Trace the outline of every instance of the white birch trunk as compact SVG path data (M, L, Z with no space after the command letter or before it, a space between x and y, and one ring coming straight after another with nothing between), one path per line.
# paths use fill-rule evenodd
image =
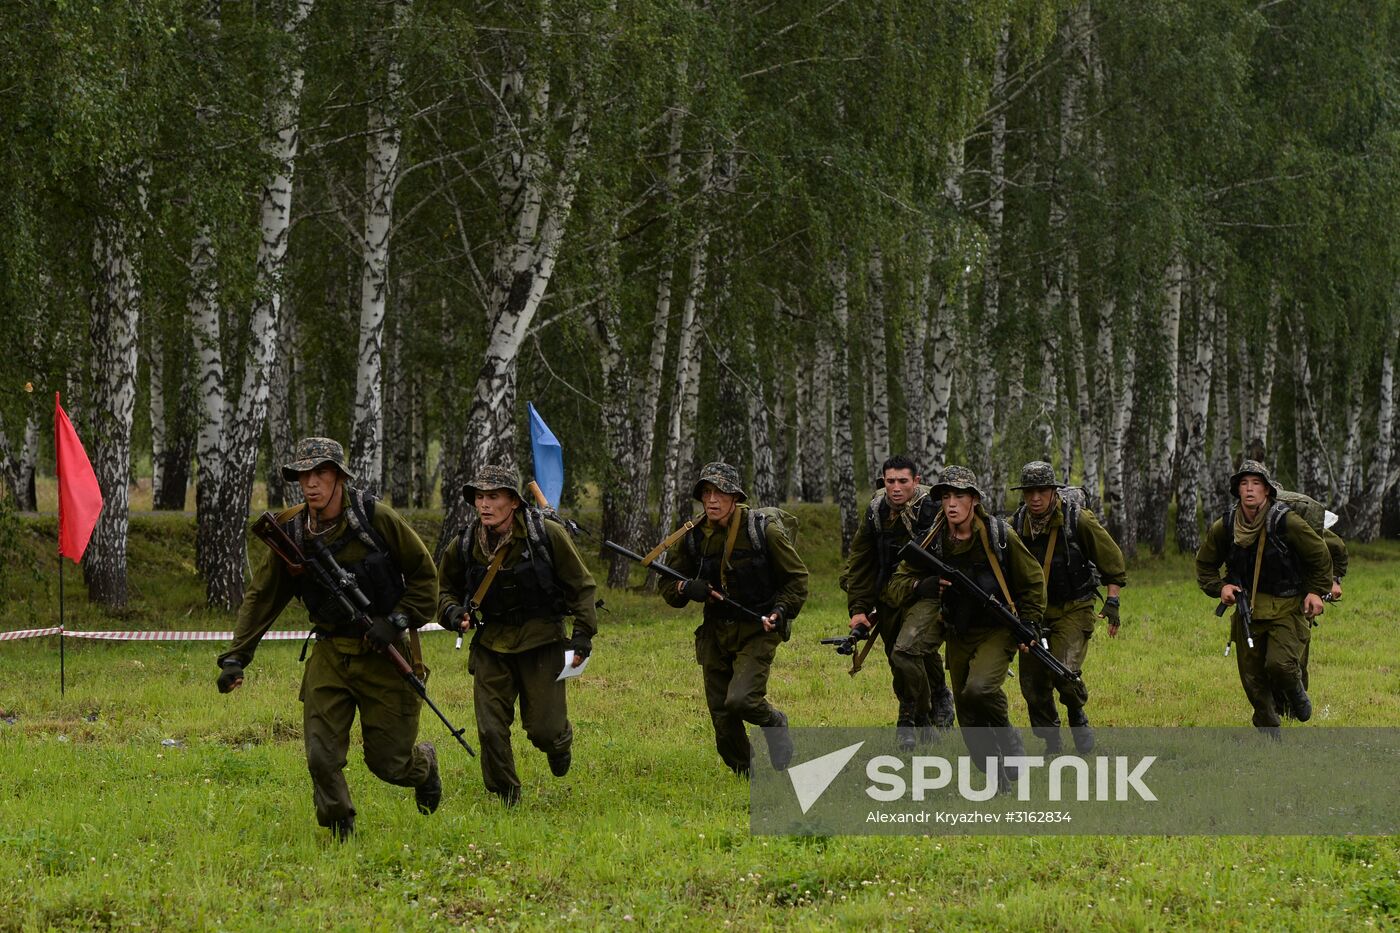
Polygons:
M700 230L692 247L686 295L683 304L678 339L676 383L667 430L667 451L661 503L660 526L663 533L668 533L686 507L684 494L690 477L681 475L690 471L693 448L694 415L687 411L692 394L698 400L699 371L701 359L699 351L698 326L699 305L705 285L707 268L709 231L707 226ZM708 177L713 169L713 153L706 153L704 173ZM687 435L691 438L689 448L686 443Z
M350 453L351 470L357 475L357 485L369 492L379 491L383 470L383 325L386 312L395 191L398 179L401 138L400 109L401 64L395 41L406 23L412 0L392 0L392 26L388 34L376 32L373 37L387 63L383 96L371 100L368 107L365 172L365 208L361 249L361 285L355 414Z
M151 487L153 503L160 501L163 491L164 466L166 453L166 409L164 391L165 372L163 343L158 328L151 328L149 341L149 409L152 456L152 482Z
M1164 554L1165 544L1167 506L1173 494L1172 478L1176 462L1178 423L1179 334L1185 269L1179 256L1172 260L1166 271L1159 345L1166 384L1160 387L1166 410L1159 414L1150 449L1151 477L1147 501L1158 505L1145 513L1145 529L1153 555Z
M1397 342L1400 342L1400 316L1393 311L1388 316L1383 332L1384 346L1382 357L1377 402L1377 431L1370 458L1364 494L1360 497L1352 534L1358 540L1367 542L1376 540L1380 533L1384 501L1391 479L1395 430L1395 384L1394 373Z
M271 132L263 140L263 148L274 168L260 195L259 218L260 237L254 277L254 299L248 329L251 338L236 410L225 410L223 470L216 484L208 518L210 527L205 539L210 551L204 556L208 604L233 610L243 601L247 524L259 442L266 413L269 371L277 353L276 341L282 298L282 281L291 218L294 172L299 143L299 113L304 77L305 24L315 0L295 0L282 27L291 40L288 54L280 61L276 95L270 103ZM207 371L200 385L208 386Z
M884 263L881 251L875 248L868 264L869 286L869 317L865 331L868 356L866 414L866 428L867 482L872 482L878 474L881 463L891 454L887 357Z
M994 61L991 100L997 109L991 123L986 254L983 266L983 314L977 330L976 378L978 416L974 434L975 442L973 451L978 460L974 468L982 480L989 498L988 509L994 513L1000 511L1003 497L1001 478L1003 469L997 464L993 449L998 424L997 373L993 355L1001 302L1001 247L1005 191L1006 107L1002 105L1005 94L1007 59L1010 41L1010 23L1003 23ZM1019 378L1013 375L1013 383L1019 383Z
M1133 501L1126 488L1125 453L1126 436L1136 402L1136 367L1135 348L1132 340L1127 340L1117 369L1118 377L1115 392L1110 367L1104 368L1110 371L1101 374L1108 382L1109 391L1103 396L1110 408L1111 415L1109 432L1106 441L1104 498L1109 530L1126 553L1135 553L1137 537ZM1105 334L1112 353L1114 318L1114 303L1110 298L1100 309L1100 347L1104 345Z
M1238 349L1241 378L1242 457L1267 462L1273 384L1277 343L1277 326L1265 327L1262 339L1257 330L1253 332L1254 342L1247 342L1245 335L1239 336ZM1275 285L1271 298L1271 320L1280 322L1280 297Z
M906 333L902 374L904 389L906 432L906 452L917 461L921 472L928 470L927 451L930 416L926 356L930 325L936 301L931 294L935 288L933 273L934 245L931 231L925 230L919 234L916 252L917 286L911 286L911 320Z
M1229 508L1232 498L1225 488L1227 477L1233 473L1233 460L1231 444L1234 419L1231 408L1231 399L1235 397L1230 390L1229 344L1224 313L1216 308L1217 324L1213 333L1214 347L1214 364L1212 374L1212 387L1213 407L1210 425L1213 436L1212 450L1208 480L1205 485L1206 518L1208 522L1221 515Z
M570 217L580 172L590 144L590 112L581 94L577 96L573 118L557 169L552 169L546 153L541 148L552 120L563 115L551 111L549 82L542 62L529 75L523 55L504 75L498 96L496 144L503 150L496 163L499 200L512 235L498 245L493 259L489 302L487 347L465 423L466 443L458 475L467 476L484 463L516 464L515 433L517 360L523 343L548 288ZM469 508L459 496L444 501L448 511L438 549L445 545L452 529L463 527ZM551 32L547 12L541 16L541 32Z
M111 607L124 607L127 601L127 543L132 426L135 408L141 288L135 262L136 234L127 215L145 214L148 168L144 165L129 166L127 180L106 173L103 182L118 213L99 217L92 252L97 281L93 294L90 324L93 401L90 408L93 418L93 465L105 502L82 561L90 600ZM135 203L126 205L123 190L130 185Z
M1306 324L1300 310L1295 306L1293 316L1293 357L1295 376L1295 404L1294 417L1298 486L1299 490L1324 502L1331 502L1340 488L1327 467L1327 459L1318 421L1311 370L1308 353Z
M1200 529L1196 514L1208 484L1206 473L1206 439L1214 357L1216 314L1213 284L1203 282L1194 290L1196 313L1194 339L1194 360L1186 369L1187 376L1183 388L1185 407L1182 418L1184 430L1184 445L1181 452L1177 489L1176 543L1181 554L1194 554L1200 543ZM1206 497L1208 519L1210 502Z
M841 529L841 551L843 558L847 555L856 531L859 518L854 477L854 462L852 436L848 337L849 333L849 304L846 261L844 255L831 262L829 274L833 288L833 315L836 328L834 344L835 360L832 391L834 404L833 417L834 442L833 447L836 464L836 497L839 508Z
M1345 439L1338 478L1341 484L1332 503L1333 510L1341 514L1350 509L1352 500L1361 493L1363 481L1361 471L1360 452L1362 409L1362 376L1360 367L1351 367L1348 375L1345 426Z

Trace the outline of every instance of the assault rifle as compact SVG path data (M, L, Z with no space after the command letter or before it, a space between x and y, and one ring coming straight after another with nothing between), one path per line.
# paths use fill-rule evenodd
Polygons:
M603 541L605 547L626 558L649 568L663 577L681 583L690 583L690 578L680 571L663 563L658 559L648 564L643 556L611 540ZM712 591L719 594L718 602L745 616L761 623L767 618L762 614L742 605L712 587Z
M1247 645L1251 649L1255 647L1252 635L1252 608L1247 590L1240 585L1235 591L1235 604L1238 609L1241 622ZM1222 601L1216 606L1215 613L1216 617L1223 617L1229 606ZM1231 642L1227 637L1224 656L1229 657Z
M822 645L835 645L836 654L844 656L852 656L852 664L847 674L853 676L861 670L874 642L874 636L880 621L875 609L866 614L871 624L855 626L846 636L820 639ZM857 647L860 641L867 641L865 647L857 652Z
M1028 646L1030 653L1058 678L1083 690L1081 674L1070 669L1050 652L1044 639L1033 625L1018 617L1008 608L985 591L963 572L911 540L901 549L900 558L936 572L964 596L973 600L985 611L994 616L1008 628L1018 644Z
M369 600L360 588L354 575L344 570L321 541L312 541L310 560L279 524L272 512L265 512L253 525L253 532L283 561L294 578L310 570L312 578L330 594L344 612L367 632L373 623L368 614ZM456 729L427 694L425 685L399 651L391 643L381 650L403 678L438 717L461 746L475 758L475 752L463 737L465 729Z

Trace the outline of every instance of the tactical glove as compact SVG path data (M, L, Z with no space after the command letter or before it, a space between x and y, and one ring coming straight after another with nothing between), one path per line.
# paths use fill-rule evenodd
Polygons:
M771 613L777 617L774 621L775 631L779 633L783 642L787 642L790 639L792 631L792 623L781 607L775 607Z
M386 617L376 619L367 632L365 637L374 648L381 651L390 646L397 643L408 624L407 617L402 613L395 612Z
M1116 627L1120 626L1120 610L1119 597L1114 596L1106 598L1101 615L1106 619L1111 626Z
M697 578L686 582L681 587L681 592L688 600L696 602L704 602L708 600L711 588L707 580Z
M244 668L238 661L230 659L223 662L216 682L219 692L226 694L232 691L235 687L236 683L244 678Z
M578 630L575 630L572 637L567 643L567 648L573 650L576 657L583 658L590 657L592 645L590 636Z
M463 606L455 604L451 604L442 612L440 622L441 626L447 630L460 633L462 630L462 619L467 611Z
M923 578L916 586L915 591L916 595L922 599L934 599L939 598L941 589L941 579L936 575Z

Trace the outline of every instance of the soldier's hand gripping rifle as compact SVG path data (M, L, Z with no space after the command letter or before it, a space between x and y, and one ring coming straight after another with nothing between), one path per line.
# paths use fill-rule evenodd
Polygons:
M1254 641L1252 635L1252 608L1247 590L1243 587L1237 585L1235 592L1235 605L1238 609L1244 635L1249 648L1254 648ZM1215 613L1216 617L1223 617L1229 606L1223 601L1216 606ZM1231 640L1227 638L1224 656L1229 657L1231 645Z
M933 571L945 579L965 597L971 599L985 611L993 615L1009 629L1018 644L1027 646L1031 654L1058 678L1073 685L1083 685L1080 673L1070 669L1050 652L1035 626L1020 618L979 586L963 572L911 540L905 545L900 554L901 559Z
M326 590L346 613L367 632L373 624L368 614L369 602L354 576L343 568L321 542L313 540L310 560L279 524L272 512L265 512L253 525L253 531L285 564L293 577L308 572ZM461 746L475 758L475 752L463 737L465 729L455 728L428 695L424 682L417 677L412 667L393 645L389 644L380 649L414 691L438 717Z
M692 582L684 573L663 563L658 558L648 564L645 557L611 540L604 540L604 546L626 558L649 568L663 577L681 583ZM765 622L766 617L760 613L738 603L711 587L712 592L716 593L719 597L717 601L741 614L761 623Z
M866 615L870 621L868 625L859 625L851 629L850 633L844 637L823 638L820 644L835 645L837 655L852 656L852 664L847 674L853 676L860 671L874 643L874 638L880 620L876 610L872 610ZM865 647L857 652L857 647L860 641L867 641Z

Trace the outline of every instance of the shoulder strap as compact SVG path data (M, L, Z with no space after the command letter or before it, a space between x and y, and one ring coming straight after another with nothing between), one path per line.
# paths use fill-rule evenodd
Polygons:
M1018 534L1024 534L1025 522L1027 511L1027 506L1023 503L1014 512L1010 520L1011 526L1016 530Z
M994 551L988 537L987 522L980 522L979 528L982 544L991 565L992 570L1009 608L1013 614L1017 614L1017 610L1002 569L1000 555ZM993 517L989 517L989 521L1000 534L993 536L1001 538L998 548L1005 548L1006 530L1005 523Z
M1078 543L1077 533L1082 507L1077 503L1063 502L1064 509L1063 513L1067 545Z
M690 519L683 524L654 547L645 555L642 562L643 566L649 566L678 540L687 534L690 530L696 526L696 520Z
M347 496L350 506L348 510L347 521L354 534L372 550L388 553L387 540L373 527L372 523L377 497L362 493L352 487L347 487Z
M473 519L468 524L458 535L458 550L459 558L464 566L470 565L472 559L471 554L471 546L479 519Z

